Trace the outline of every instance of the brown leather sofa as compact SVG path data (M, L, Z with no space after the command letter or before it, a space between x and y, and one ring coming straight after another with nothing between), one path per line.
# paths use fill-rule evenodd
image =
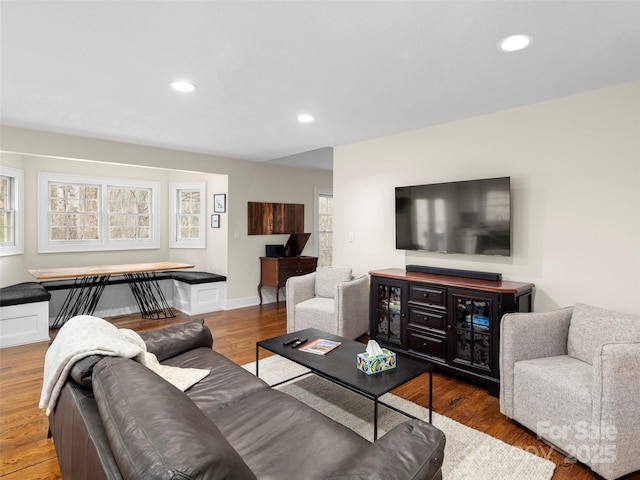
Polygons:
M211 369L211 373L184 393L139 363L126 358L91 356L75 365L49 418L50 427L63 479L304 479L441 479L445 440L444 433L429 424L415 419L399 425L373 443L288 395L273 389L261 380L213 350L211 333L201 320L141 333L149 351L154 353L162 363L175 366Z

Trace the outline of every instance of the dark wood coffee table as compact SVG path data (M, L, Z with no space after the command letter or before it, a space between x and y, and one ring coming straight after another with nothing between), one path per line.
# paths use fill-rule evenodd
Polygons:
M432 422L432 365L427 362L419 361L403 356L396 355L396 368L370 375L368 375L357 369L356 355L365 351L366 345L316 329L307 329L257 342L256 347L256 376L259 376L259 349L263 348L309 369L315 374L374 401L374 441L377 437L378 405L383 405L410 418L415 417L395 407L379 401L380 396L425 373L429 372L429 422ZM340 346L325 355L318 355L302 351L282 343L296 337L302 339L307 338L309 342L319 338L341 342ZM298 376L280 382L276 385L293 380Z

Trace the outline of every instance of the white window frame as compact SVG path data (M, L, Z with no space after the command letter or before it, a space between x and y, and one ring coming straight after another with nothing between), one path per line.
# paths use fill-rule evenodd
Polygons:
M206 248L206 212L207 208L206 187L206 182L170 182L169 185L169 216L170 220L169 233L169 248L187 248L202 249ZM201 205L199 217L199 234L197 239L180 239L178 234L179 232L179 224L178 220L180 199L179 194L181 190L191 190L189 191L199 190L200 193Z
M160 183L151 181L114 178L81 176L43 172L38 172L38 253L76 252L85 251L104 251L150 249L160 248ZM100 187L100 240L51 241L49 233L50 226L49 187L50 182L66 184L76 184L95 185ZM151 189L150 226L150 239L121 240L109 240L108 211L108 187Z
M11 206L14 213L13 238L11 243L0 244L0 256L6 256L24 254L24 171L19 169L0 165L0 175L11 178L11 189L10 196Z
M321 196L328 196L333 197L333 189L318 188L314 188L314 235L317 240L314 247L314 253L316 257L320 258L320 247L319 222L320 216L319 205ZM333 247L332 249L332 259L333 257Z

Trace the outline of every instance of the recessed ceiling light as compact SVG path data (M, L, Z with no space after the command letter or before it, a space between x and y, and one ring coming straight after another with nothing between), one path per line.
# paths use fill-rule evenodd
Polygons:
M198 87L194 84L189 82L183 81L175 81L170 84L172 88L178 91L183 92L192 92Z
M513 52L521 50L528 47L532 43L532 38L527 35L519 34L510 36L504 39L499 43L499 47L502 51L507 52Z
M310 123L314 121L315 119L312 115L306 114L300 114L297 118L300 123Z

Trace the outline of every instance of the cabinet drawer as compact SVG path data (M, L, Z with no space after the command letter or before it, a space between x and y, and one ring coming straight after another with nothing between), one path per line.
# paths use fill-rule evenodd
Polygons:
M303 263L301 262L299 266L299 271L302 275L303 274L311 273L316 271L316 267L315 263L307 263L309 262Z
M444 331L446 322L446 312L434 311L412 307L410 310L409 315L409 321L411 325L436 329Z
M295 266L281 266L280 270L279 271L279 283L283 285L285 284L287 279L293 276L295 276L299 275L298 271Z
M299 261L300 260L296 257L281 257L277 259L280 268L294 268L298 265Z
M442 288L431 286L414 284L410 284L410 301L413 301L435 305L445 306L446 298L446 288Z
M409 349L414 352L436 358L444 361L446 357L446 337L431 336L411 331L409 335Z

